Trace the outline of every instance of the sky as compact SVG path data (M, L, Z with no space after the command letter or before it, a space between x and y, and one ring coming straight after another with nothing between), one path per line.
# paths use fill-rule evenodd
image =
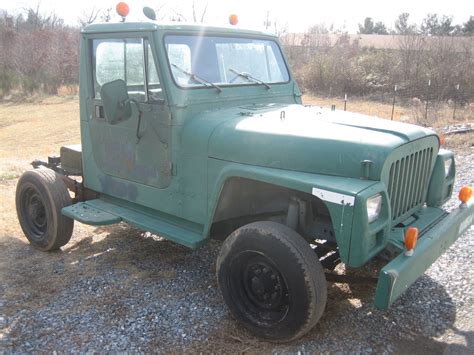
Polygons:
M428 13L434 13L452 16L455 24L465 23L474 13L474 1L464 0L433 0L429 1L415 0L353 0L347 1L337 0L313 1L295 0L278 2L273 0L194 0L196 11L199 15L208 2L208 7L205 19L205 24L216 25L226 25L228 21L228 16L234 13L239 15L239 27L262 30L268 12L270 20L276 20L279 27L287 26L288 32L303 32L312 25L324 23L329 27L332 23L335 28L344 28L351 33L357 33L358 24L363 22L366 17L371 17L376 21L383 21L388 27L392 27L399 13L406 12L410 13L410 20L419 24ZM77 25L79 17L95 8L115 7L118 1L102 0L82 0L78 1L62 0L0 0L0 9L6 10L10 13L17 13L28 7L36 7L39 1L41 14L47 14L52 12L64 19L67 24ZM144 19L142 12L143 6L149 6L156 9L160 9L157 14L158 18L162 15L176 11L191 19L193 0L131 0L127 2L130 8L130 13L127 20L137 20ZM118 20L118 16L113 19Z

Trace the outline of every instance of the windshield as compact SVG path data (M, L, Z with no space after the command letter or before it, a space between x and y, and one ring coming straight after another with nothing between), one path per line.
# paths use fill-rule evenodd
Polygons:
M289 75L279 47L275 41L249 38L188 35L169 35L164 38L172 75L175 81L179 86L188 88L197 87L209 87L213 84L219 87L229 85L263 85L270 88L268 84L289 82Z

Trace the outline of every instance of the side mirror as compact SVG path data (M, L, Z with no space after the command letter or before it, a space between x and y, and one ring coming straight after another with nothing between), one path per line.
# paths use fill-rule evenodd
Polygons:
M125 81L120 79L118 79L107 83L102 86L100 94L103 104L106 121L111 124L116 124L129 119L132 115L131 101L129 98Z

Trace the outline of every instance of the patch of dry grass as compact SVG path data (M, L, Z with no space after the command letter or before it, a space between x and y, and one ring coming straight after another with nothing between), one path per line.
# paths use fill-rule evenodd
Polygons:
M21 234L16 217L14 195L16 181L23 171L31 168L30 162L37 158L44 159L49 155L58 154L60 146L66 144L72 144L80 142L79 122L79 103L77 99L73 100L57 97L50 97L36 103L14 104L0 104L0 222L1 226L0 236Z
M428 120L424 121L425 105L421 104L409 106L403 106L396 103L394 111L394 120L411 123L427 125L435 127L442 127L451 124L474 120L474 113L469 107L463 108L458 107L456 110L456 119L453 121L453 107L446 104L434 106L429 106L428 111ZM391 119L392 108L392 104L366 100L357 98L349 98L347 102L347 111L360 113L387 119ZM330 108L332 105L336 105L336 109L341 110L344 108L344 102L342 98L328 98L310 95L303 95L303 103Z
M1 164L0 171L5 172L5 165L17 165L17 161L29 160L50 154L58 153L59 146L65 144L76 143L80 142L79 127L79 100L64 99L57 97L52 97L37 103L29 103L21 105L13 104L0 104L0 158Z
M352 98L347 101L347 111L355 112L389 119L391 118L392 105L383 103ZM336 109L341 110L344 108L344 101L340 98L327 98L318 96L304 95L303 98L303 103L330 108L332 105L336 105ZM396 106L394 113L394 120L409 121L410 114L410 110L404 107Z

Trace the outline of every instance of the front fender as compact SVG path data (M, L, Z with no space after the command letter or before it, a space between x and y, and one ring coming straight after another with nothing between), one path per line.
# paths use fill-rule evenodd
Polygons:
M220 195L226 182L229 178L238 177L259 181L311 194L321 199L326 205L330 214L339 249L341 260L348 264L354 212L354 203L356 195L378 183L373 181L315 174L248 165L214 159L209 159L208 190L210 197L208 201L208 218L203 235L208 236Z

